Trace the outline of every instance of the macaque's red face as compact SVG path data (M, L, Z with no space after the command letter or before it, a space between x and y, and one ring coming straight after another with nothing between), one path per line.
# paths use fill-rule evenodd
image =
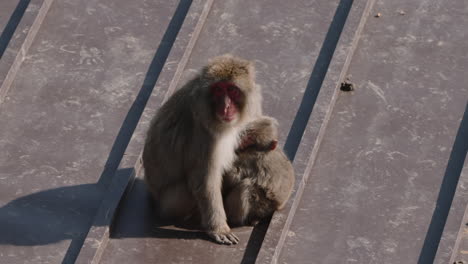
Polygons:
M243 97L242 91L234 84L230 82L225 81L221 81L213 84L210 88L210 92L214 106L214 109L217 117L224 122L228 123L234 121L238 117L240 108L241 108Z

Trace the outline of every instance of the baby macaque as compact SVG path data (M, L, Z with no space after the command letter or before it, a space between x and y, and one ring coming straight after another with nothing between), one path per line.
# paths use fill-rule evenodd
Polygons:
M293 187L295 178L292 164L281 149L277 148L277 121L269 117L263 117L248 124L246 129L243 134L241 144L237 152L238 157L235 161L232 168L224 174L223 190L224 198L224 204L229 224L237 226L242 225L254 225L266 217L270 216L276 210L282 209L289 197Z

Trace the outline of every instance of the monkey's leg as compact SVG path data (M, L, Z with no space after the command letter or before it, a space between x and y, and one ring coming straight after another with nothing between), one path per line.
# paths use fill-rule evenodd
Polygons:
M193 197L189 191L185 183L180 182L175 184L171 185L166 188L158 195L158 199L157 203L159 208L158 209L161 217L168 219L172 219L180 221L186 220L188 218L196 211L196 204Z
M257 185L256 181L249 178L245 178L226 196L225 203L226 212L227 214L229 223L236 225L247 225L254 226L269 216L271 216L277 207L277 202L267 198L265 189Z
M240 226L245 225L250 211L251 210L249 190L251 185L245 182L240 183L232 189L225 199L225 208L228 220L229 223L235 226Z

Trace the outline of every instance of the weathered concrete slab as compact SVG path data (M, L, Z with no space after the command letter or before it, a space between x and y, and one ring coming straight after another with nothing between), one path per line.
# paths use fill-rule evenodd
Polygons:
M1 32L0 39L0 104L4 100L19 69L51 5L54 0L21 0L19 1L3 1L0 10L0 28Z
M341 84L346 78L347 71L369 12L375 1L341 1L336 11L332 22L329 27L327 34L316 63L304 97L290 133L286 145L286 150L294 156L294 163L298 179L296 189L288 203L283 210L274 213L257 259L257 263L277 263L286 238L289 234L288 230L296 212L307 182L323 137L326 133L332 110L339 94ZM309 121L304 124L304 135L299 139L295 139L296 129L300 114L307 108L312 109ZM323 63L328 60L329 64ZM296 146L297 150L291 146Z
M0 32L3 32L11 16L15 10L15 9L20 1L21 0L13 0L9 1L2 1L0 4Z
M287 3L283 1L243 1L234 3L215 1L181 77L181 81L176 83L178 87L205 64L208 58L228 52L256 61L258 74L257 79L263 88L265 112L278 118L281 126L281 140L284 142L298 110L327 31L337 7L338 1L329 2L315 1L296 1ZM265 226L254 229L252 234L251 228L243 228L235 230L242 240L239 245L229 247L218 245L206 240L202 233L178 229L171 226L162 225L151 214L151 203L140 180L136 180L126 199L122 204L112 232L113 238L109 241L101 261L103 263L113 263L117 261L136 262L181 262L194 263L225 262L234 263L255 261L265 230ZM142 126L137 129L133 138L138 146L132 151L126 152L131 156L141 151L144 136L149 120L160 105L161 99L152 98L141 120ZM166 84L172 86L170 79Z
M246 1L183 0L176 2L139 0L131 1L12 0L0 2L0 31L7 24L14 9L28 4L0 61L0 263L73 263L170 263L277 263L433 263L465 261L466 185L466 166L459 177L466 151L466 125L460 125L468 97L468 89L463 85L468 66L468 50L466 4L451 1L391 2L378 1L370 16L364 17L374 0L308 1ZM257 61L258 81L263 87L265 113L279 118L281 142L294 163L298 179L293 196L285 210L274 215L270 224L235 229L242 242L236 246L222 246L210 242L202 232L180 228L158 221L152 211L153 204L143 183L139 156L149 120L167 97L205 64L207 59L227 52ZM357 85L355 92L341 93L337 88L346 75ZM360 44L356 43L366 18L367 22Z
M121 136L128 142L120 150L125 152L116 171L103 198L75 263L99 263L103 253L109 241L110 228L120 202L126 191L130 192L135 176L139 174L142 168L139 158L143 129L146 130L146 121L138 122L141 115L146 115L143 111L148 100L150 105L160 105L161 101L173 91L173 85L163 85L168 81L177 79L181 65L185 65L187 59L191 51L203 24L199 24L209 11L210 4L203 6L203 0L195 1L180 1L164 34L159 47L151 63L143 85L127 115L126 121L131 121L131 132L122 133L117 138ZM154 87L158 79L159 86ZM153 87L155 91L152 95Z
M4 101L0 106L0 195L0 263L69 263L74 260L88 231L100 202L116 170L138 118L125 116L131 107L144 109L145 100L134 101L140 91L155 86L150 82L158 76L151 72L146 74L177 4L164 1L69 1L54 1Z
M468 24L468 20L463 11L466 7L462 2L442 1L411 2L405 1L377 1L369 18L354 56L348 74L357 87L354 92L340 94L332 115L315 163L279 258L279 263L415 263L419 261L441 186L468 98L468 90L463 84L468 67L468 36L463 33ZM380 17L373 17L377 13L381 13Z

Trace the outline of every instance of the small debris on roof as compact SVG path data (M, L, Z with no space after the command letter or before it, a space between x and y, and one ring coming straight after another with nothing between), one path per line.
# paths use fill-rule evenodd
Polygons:
M355 87L353 83L348 80L350 79L346 79L345 81L341 83L340 90L343 91L347 92L352 91L353 91Z

